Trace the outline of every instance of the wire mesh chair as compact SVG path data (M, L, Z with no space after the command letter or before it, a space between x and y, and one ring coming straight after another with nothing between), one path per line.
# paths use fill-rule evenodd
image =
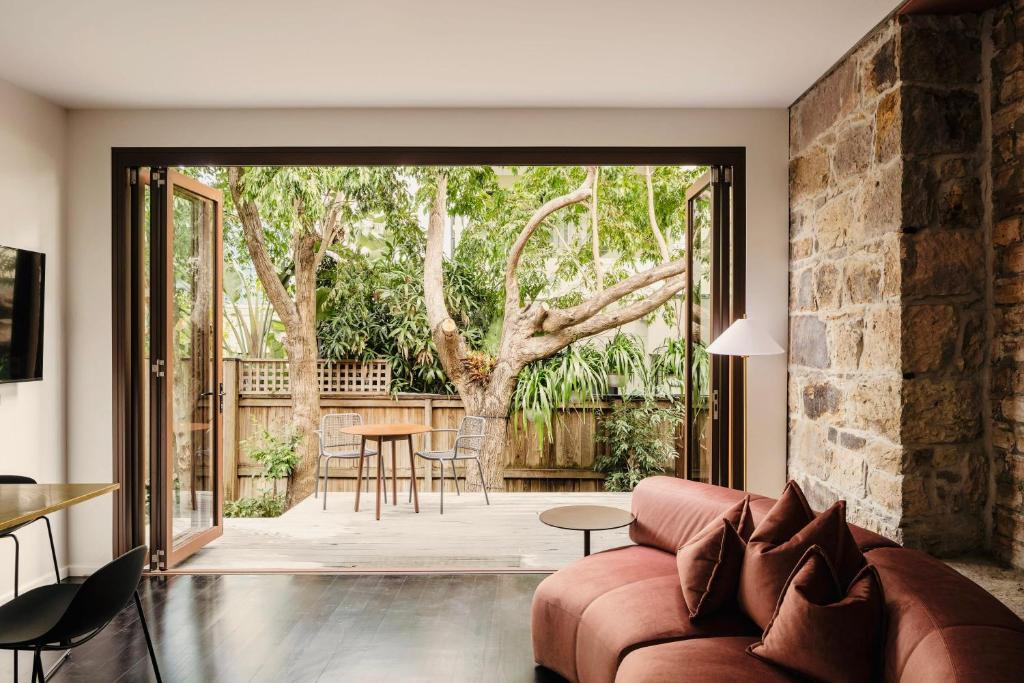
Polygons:
M317 465L317 478L315 486L315 497L318 497L321 468L323 472L323 486L324 490L323 509L326 509L328 475L331 459L359 459L360 453L361 437L342 432L342 428L362 425L361 415L354 413L341 413L324 415L321 422L321 429L317 431L320 447ZM367 447L363 455L372 459L377 455L377 450ZM367 492L369 489L369 476L366 480ZM385 487L385 502L387 502L387 492ZM382 465L377 459L377 468ZM322 465L326 459L326 466Z
M455 432L456 436L451 450L427 451L417 451L415 456L440 463L441 475L440 513L443 514L444 498L445 464L446 460L450 465L452 472L452 478L455 484L457 495L461 495L459 489L455 461L464 460L475 460L483 487L486 504L489 505L488 487L479 458L483 446L486 424L485 417L467 416L462 419L458 429L433 429L430 433L449 432Z

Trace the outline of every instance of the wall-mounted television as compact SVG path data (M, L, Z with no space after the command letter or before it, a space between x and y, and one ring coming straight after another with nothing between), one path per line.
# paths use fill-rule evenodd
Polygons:
M0 383L42 380L43 375L43 339L45 254L0 245Z

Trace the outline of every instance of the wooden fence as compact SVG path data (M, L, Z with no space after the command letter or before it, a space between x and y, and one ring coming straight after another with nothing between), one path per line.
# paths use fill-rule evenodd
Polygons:
M553 439L540 445L532 429L510 429L505 456L505 487L510 491L601 491L604 475L593 470L595 458L602 446L595 443L596 415L607 403L587 405L561 412L554 421ZM279 433L290 424L291 398L274 382L272 391L262 385L250 383L255 371L248 367L254 361L231 359L224 362L225 397L224 406L224 451L226 499L233 500L270 486L256 478L262 471L262 467L248 459L249 442L264 429ZM355 393L326 392L321 395L321 413L358 412L365 423L412 422L439 428L456 428L465 411L457 396L408 394L392 397L383 392L376 394L361 390ZM332 466L329 471L329 490L352 491L356 484L355 460ZM439 469L420 459L417 463L417 474L422 477L421 490L439 490ZM414 448L447 448L451 442L452 434L414 436ZM401 485L406 491L409 474L408 455L404 445L399 445L397 470ZM448 490L453 488L450 478L445 484Z

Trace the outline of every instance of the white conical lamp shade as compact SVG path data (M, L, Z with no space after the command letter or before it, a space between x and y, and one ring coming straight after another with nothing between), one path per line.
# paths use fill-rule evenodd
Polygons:
M708 352L715 355L746 356L775 355L784 353L784 349L766 332L749 319L743 318L737 320L707 347Z

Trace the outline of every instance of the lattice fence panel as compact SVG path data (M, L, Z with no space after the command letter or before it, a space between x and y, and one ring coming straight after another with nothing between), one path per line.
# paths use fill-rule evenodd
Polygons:
M317 364L317 382L322 395L361 394L386 394L390 393L391 373L390 365L386 360L360 361L336 361L320 360ZM287 360L250 359L239 362L239 394L253 396L290 396L290 380Z

